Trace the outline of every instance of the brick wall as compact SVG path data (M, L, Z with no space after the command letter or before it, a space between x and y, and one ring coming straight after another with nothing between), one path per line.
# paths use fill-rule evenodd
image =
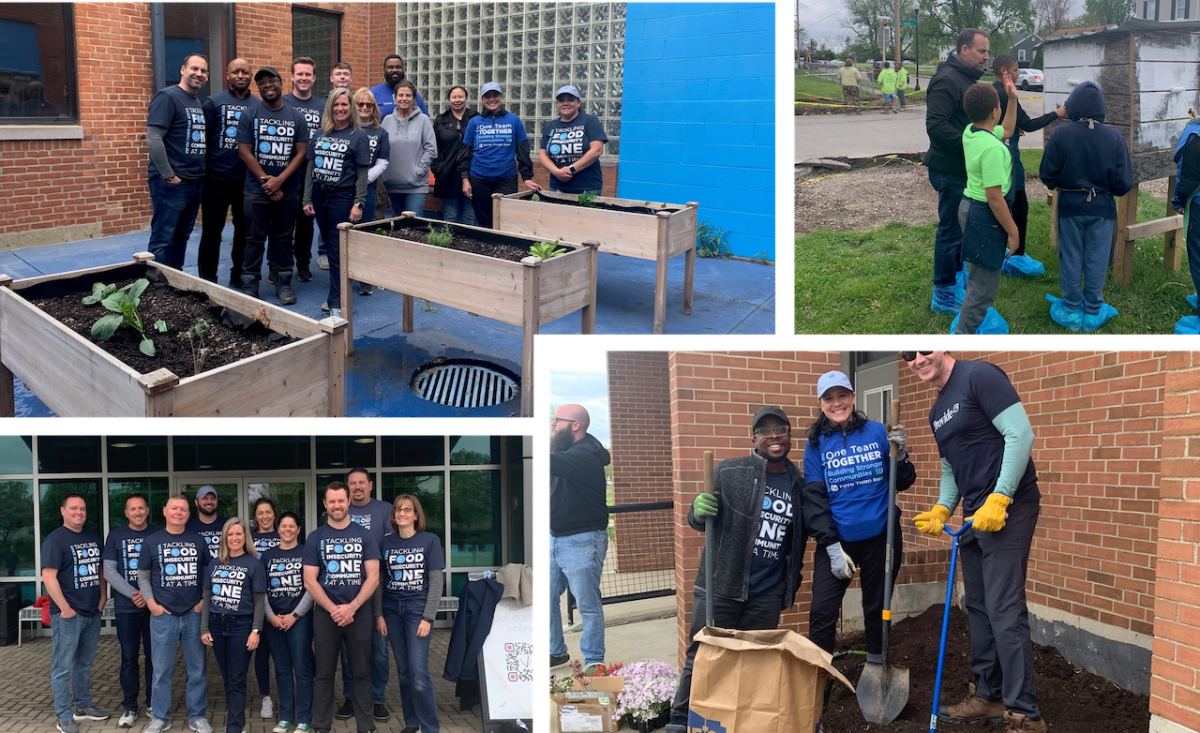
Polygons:
M672 449L668 363L667 354L660 352L614 352L608 352L608 376L613 498L614 505L669 501L673 499L672 468ZM669 569L674 566L673 539L673 512L657 511L650 513L615 514L615 560L617 573Z

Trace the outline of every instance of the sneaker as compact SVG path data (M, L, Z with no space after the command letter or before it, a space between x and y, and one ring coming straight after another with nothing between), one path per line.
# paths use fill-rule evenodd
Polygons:
M188 727L196 733L213 733L213 729L207 718L199 718L188 723Z
M328 312L331 310L328 301L326 301L321 305L321 310L324 312Z
M324 270L328 270L330 269L328 256L325 254L320 254L318 257L318 265L320 269Z
M294 733L311 733L312 729L310 724L298 724L295 729Z
M363 296L367 296L371 295L374 291L372 285L368 283L359 283L359 294Z
M274 717L273 707L271 698L268 696L263 696L260 712L260 718L269 720Z
M68 718L66 719L59 719L56 725L56 729L62 733L79 733L80 729L79 725L73 720Z
M291 271L281 271L278 275L278 280L275 285L278 299L282 305L291 305L296 303L296 298L295 293L291 285ZM266 696L263 709L265 713L269 708L270 698ZM269 714L262 717L271 717Z
M150 722L144 730L143 733L164 733L170 729L171 724L170 720L163 720L151 716Z
M956 314L961 310L962 302L962 296L956 286L934 286L931 305L933 312L937 313Z
M268 284L275 284L276 280L277 270L273 267L269 267L267 280Z
M308 282L313 280L313 276L308 266L309 265L297 266L297 277L300 282Z
M1046 733L1048 727L1043 719L1032 720L1024 715L1013 713L1011 711L1005 710L1003 717L1006 724L1005 733Z
M385 704L380 704L376 703L373 707L374 720L385 721L390 719L391 715L389 710Z
M125 710L119 720L118 725L119 728L131 728L136 721L137 717L137 710Z
M272 733L286 733L295 725L291 722L286 720L280 720L276 726L272 729Z
M570 660L569 654L563 654L559 655L551 654L550 659L550 667L553 668L567 664Z
M981 698L976 695L976 686L971 682L968 694L960 703L940 709L938 713L939 719L954 723L973 723L986 719L990 723L996 724L1003 721L1006 711L1002 701L992 701Z
M406 726L400 733L419 733L420 731L419 726Z
M340 308L331 308L331 317L337 318L341 318L342 313Z
M84 720L105 721L112 717L106 712L93 706L91 707L77 708L73 716L76 721Z
M347 698L337 710L335 715L336 719L347 720L354 717L354 713L352 701L351 699Z

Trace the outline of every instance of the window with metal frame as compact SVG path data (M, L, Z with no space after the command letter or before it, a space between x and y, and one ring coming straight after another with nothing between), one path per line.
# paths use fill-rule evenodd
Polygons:
M313 59L315 80L311 94L323 99L332 87L329 78L334 64L341 60L341 13L308 7L292 6L293 57L308 57ZM290 68L290 59L287 65Z
M230 3L152 3L151 33L155 59L161 59L162 66L154 74L156 89L180 83L183 61L191 54L201 53L208 59L209 81L199 94L201 99L224 89L225 66L236 57L235 24L234 6Z
M0 7L0 121L4 124L50 124L79 122L73 5L65 3L2 3Z

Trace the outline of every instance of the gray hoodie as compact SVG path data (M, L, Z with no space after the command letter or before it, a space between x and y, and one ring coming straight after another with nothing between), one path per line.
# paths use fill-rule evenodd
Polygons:
M398 110L386 116L380 125L387 131L390 144L390 162L382 177L384 187L388 193L405 194L427 192L429 171L433 160L437 158L437 144L431 121L427 115L414 106L412 114L406 118L398 117Z

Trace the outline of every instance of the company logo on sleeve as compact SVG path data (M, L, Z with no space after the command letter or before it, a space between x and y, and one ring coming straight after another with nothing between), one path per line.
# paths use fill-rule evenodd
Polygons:
M246 584L248 572L246 568L238 565L219 565L211 570L212 585L211 606L217 609L228 611L237 611L241 604Z
M200 550L195 543L186 541L164 541L157 546L158 560L161 570L161 587L166 588L197 588L199 583Z
M99 583L99 571L101 552L99 546L93 542L71 545L73 583L75 589L98 587Z

